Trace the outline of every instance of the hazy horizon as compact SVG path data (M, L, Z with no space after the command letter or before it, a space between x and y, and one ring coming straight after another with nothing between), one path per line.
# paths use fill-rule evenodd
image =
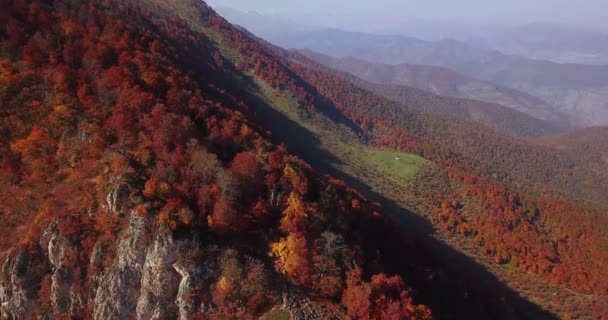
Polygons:
M253 2L246 0L207 0L210 5L217 8L224 7L244 11L251 11L263 14L274 14L304 24L367 31L389 29L405 22L444 23L470 25L521 25L541 22L571 26L583 29L599 29L604 31L608 29L608 1L598 0L590 0L583 2L576 2L564 0L540 0L532 2L523 0L515 0L500 3L477 0L450 1L446 0L430 0L423 3L406 0L353 1L337 0L329 2L318 0L291 2L275 0L262 0Z

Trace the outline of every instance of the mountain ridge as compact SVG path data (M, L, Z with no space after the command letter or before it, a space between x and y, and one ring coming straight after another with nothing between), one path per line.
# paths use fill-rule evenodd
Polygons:
M447 113L454 114L460 118L480 123L503 132L519 136L540 136L565 130L567 126L563 124L540 120L526 114L549 114L547 110L540 110L532 111L528 109L518 110L497 104L462 98L451 98L448 96L464 96L454 91L459 90L451 83L463 80L456 74L456 80L447 80L439 79L435 81L419 80L420 76L425 77L424 73L433 78L437 76L441 78L441 73L433 73L432 67L418 66L390 66L393 72L401 75L399 79L394 80L389 77L382 77L380 67L374 69L374 65L360 60L346 58L342 59L335 59L308 51L300 53L325 66L352 74L359 77L367 82L354 78L348 79L352 82L358 82L364 87L371 91L415 108L419 111ZM566 122L563 118L561 122Z
M365 316L365 310L355 308L370 296L356 294L361 291L385 297L386 303L370 302L367 316L388 312L401 317L431 318L429 308L409 301L411 292L400 277L358 268L381 256L364 254L374 241L358 241L377 232L367 228L382 222L381 209L338 180L316 174L310 166L265 139L267 135L246 118L247 104L229 93L239 93L225 75L239 75L228 67L206 37L190 28L185 20L167 20L125 2L83 3L76 1L58 1L49 6L45 3L17 1L3 4L3 14L2 44L0 92L6 107L0 119L2 173L0 184L5 192L0 196L2 267L0 274L0 317L4 319L41 318L147 319L157 317L181 319L277 317L344 318L347 308L341 305L342 290L350 310ZM177 3L206 14L210 22L216 16L201 4ZM327 299L311 293L307 287L326 290ZM323 275L311 272L314 265L324 268ZM60 49L50 45L55 38L62 41ZM17 30L38 35L27 39ZM340 233L346 228L354 232L345 237ZM36 110L21 108L22 102ZM78 48L88 53L73 54ZM354 231L359 225L367 230Z
M288 28L279 28L259 35L276 44L287 48L300 49L309 49L335 57L353 56L368 61L395 65L405 63L421 65L433 65L450 69L476 79L483 80L516 90L525 92L546 102L558 111L568 114L573 121L581 125L589 126L606 124L608 120L607 108L604 102L608 88L607 66L599 66L575 64L566 64L530 59L503 54L495 50L478 49L458 40L448 39L433 42L420 40L404 36L375 35L334 29L303 31L295 31ZM243 22L244 28L255 29L256 22L247 22L235 14L233 23Z

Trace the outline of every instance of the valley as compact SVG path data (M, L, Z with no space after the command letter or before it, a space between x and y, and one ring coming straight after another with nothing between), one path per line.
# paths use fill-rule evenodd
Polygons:
M372 200L380 202L397 224L395 232L401 234L406 247L410 245L421 251L433 252L429 259L442 266L442 273L464 276L465 299L479 299L481 292L499 290L515 307L507 317L538 319L553 319L553 313L562 315L564 300L573 305L591 305L602 296L581 294L566 287L549 289L552 285L513 267L496 265L493 259L486 257L475 243L430 225L429 221L433 220L423 198L418 197L415 189L428 190L442 181L426 180L422 172L428 172L431 176L436 170L433 164L415 155L375 150L361 141L344 126L342 130L328 129L337 127L330 120L316 114L313 119L299 114L297 103L289 94L274 91L260 83L265 100L271 101L266 105L275 106L281 115L275 118L272 112L265 114L260 118L271 120L265 125L281 133L277 140L284 142L308 162L327 173L339 178L361 191ZM518 295L549 308L543 310L520 299ZM518 288L517 293L504 288L502 282ZM430 303L437 310L442 308ZM272 124L286 124L277 127ZM442 297L435 304L448 297ZM468 316L480 317L474 313ZM474 274L469 270L478 270ZM403 160L407 163L396 163Z
M604 80L595 68L596 77L583 81L581 67L565 66L577 79L561 79L564 69L536 75L520 71L538 64L492 53L487 61L512 61L488 74L477 64L474 78L462 78L451 71L404 65L383 65L281 48L224 19L204 2L196 0L110 0L83 2L75 0L0 0L0 16L0 190L0 319L352 319L356 320L449 319L604 319L608 314L608 196L606 128L573 129L560 111L570 112L571 101L557 110L535 97L485 81L533 79L535 90L549 82L547 97L561 84L578 79L581 87ZM484 54L450 41L439 42L465 58L455 62L433 44L412 40L402 48L404 38L352 34L339 40L366 45L391 40L400 50L359 48L362 55L430 54L436 63L467 65ZM298 39L311 43L319 40L306 32ZM580 118L603 118L595 109ZM334 30L328 36L341 37L344 33Z

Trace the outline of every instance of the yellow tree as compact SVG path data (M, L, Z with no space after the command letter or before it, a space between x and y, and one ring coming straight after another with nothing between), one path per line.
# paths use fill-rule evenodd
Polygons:
M275 270L284 274L297 283L301 285L308 285L310 278L310 264L306 238L301 235L296 233L292 233L271 246L272 254L276 259L275 264Z
M298 232L304 232L304 228L306 228L307 222L308 214L306 210L305 205L299 196L295 192L291 192L288 198L287 203L287 208L283 211L282 216L280 223L280 228L283 232L287 233Z

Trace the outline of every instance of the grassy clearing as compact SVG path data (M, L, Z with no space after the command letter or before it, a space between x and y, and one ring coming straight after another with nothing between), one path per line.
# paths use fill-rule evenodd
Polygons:
M318 168L328 164L342 172L358 179L376 191L387 196L387 192L392 192L395 196L404 194L402 188L412 181L430 163L424 159L413 154L385 150L375 149L361 142L353 132L345 126L337 124L320 113L314 113L303 116L299 114L299 108L298 103L290 93L274 90L258 79L254 77L255 84L258 86L260 97L276 110L295 123L288 123L283 119L277 119L269 121L269 127L273 127L273 132L279 132L282 138L289 143L292 149L296 150L310 162ZM328 154L338 159L336 163L322 157ZM298 132L294 126L300 126L306 130ZM318 139L316 143L310 141Z
M373 150L367 150L368 160L378 169L400 178L408 180L416 176L426 163L426 160L422 158L412 154L389 151Z

